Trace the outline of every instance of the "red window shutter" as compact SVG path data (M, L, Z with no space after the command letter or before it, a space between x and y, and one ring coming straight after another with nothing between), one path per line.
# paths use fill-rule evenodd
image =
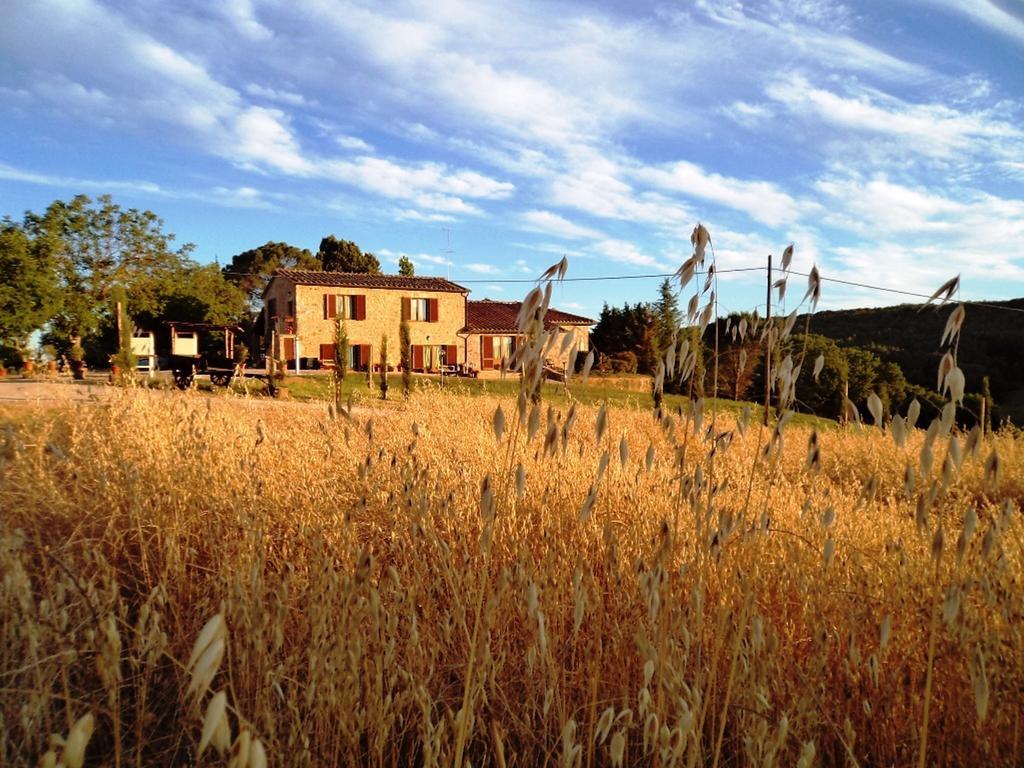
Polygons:
M334 362L334 355L335 345L333 344L320 344L320 359L322 363L328 363L333 366Z
M457 364L457 349L456 345L447 345L446 352L446 365L453 365Z
M429 322L438 322L439 318L438 311L438 299L434 298L432 299L428 299L428 318Z
M361 367L368 366L370 362L371 352L371 345L359 345L359 359Z
M402 297L401 302L401 319L407 321L410 319L411 313L411 302L410 298L406 297Z
M413 351L413 369L422 369L424 362L423 348L422 345L413 345L412 349Z
M366 295L357 295L354 297L355 301L355 320L366 320Z
M494 356L493 337L489 336L482 336L482 343L481 368L493 368L494 364Z

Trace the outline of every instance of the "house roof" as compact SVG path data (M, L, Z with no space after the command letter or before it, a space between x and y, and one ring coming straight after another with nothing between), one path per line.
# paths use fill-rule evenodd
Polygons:
M272 272L272 278L279 277L290 280L300 285L338 287L395 289L400 290L468 293L468 289L441 277L416 276L412 277L394 275L279 269Z
M466 306L467 320L466 331L473 333L485 332L508 333L518 333L517 317L522 303L517 301L496 301L485 299L477 301L467 301ZM545 326L581 325L586 326L593 325L595 321L589 318L549 308L545 316Z

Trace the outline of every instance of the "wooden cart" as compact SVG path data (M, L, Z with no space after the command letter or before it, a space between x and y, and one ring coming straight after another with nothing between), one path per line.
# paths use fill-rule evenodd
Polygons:
M233 378L251 378L265 380L272 393L274 386L269 373L265 368L250 368L234 363L235 337L244 333L238 326L172 321L167 321L171 336L171 368L174 380L179 389L185 390L191 386L196 376L207 375L214 386L227 387ZM201 353L199 344L200 334L205 332L220 332L224 334L224 351Z

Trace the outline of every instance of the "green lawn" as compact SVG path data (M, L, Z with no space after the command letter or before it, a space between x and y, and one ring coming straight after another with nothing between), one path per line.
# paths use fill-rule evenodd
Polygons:
M650 392L623 389L598 377L591 377L585 386L577 380L569 384L568 395L564 384L546 381L541 387L544 401L566 406L570 399L585 404L607 403L614 406L649 411L654 405ZM439 397L447 394L513 396L518 393L519 382L517 376L510 376L505 379L481 379L445 378L443 384L438 377L413 376L415 390L436 393ZM290 398L301 401L333 399L333 380L330 374L304 374L286 378L284 385ZM366 374L349 373L344 382L342 398L347 402L350 397L354 403L373 401L375 405L380 404L379 375L373 376L373 388L368 387ZM739 413L746 403L723 399L708 398L709 406L722 412ZM822 427L834 426L836 422L807 414L796 414L792 423ZM401 401L401 374L390 374L388 378L389 386L389 402ZM681 395L665 395L664 406L673 411L685 405L687 398ZM752 420L760 419L762 411L760 406L752 403Z

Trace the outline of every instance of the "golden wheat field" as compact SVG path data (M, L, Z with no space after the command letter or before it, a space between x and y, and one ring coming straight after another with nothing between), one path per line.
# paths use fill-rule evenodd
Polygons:
M7 765L422 765L525 766L1020 765L1024 672L1024 530L1019 503L1024 493L1024 448L1014 437L858 427L811 432L738 425L724 415L530 405L525 401L420 394L396 409L335 412L331 407L129 390L92 406L7 410L0 448L0 763Z

